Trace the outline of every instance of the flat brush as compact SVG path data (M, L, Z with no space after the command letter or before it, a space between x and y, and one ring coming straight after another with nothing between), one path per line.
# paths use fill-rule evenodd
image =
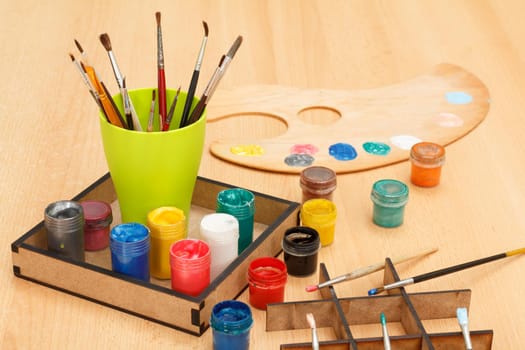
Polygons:
M243 39L242 36L238 36L230 48L226 55L222 56L218 66L215 71L207 85L199 102L194 109L191 114L187 122L184 126L190 125L196 121L200 118L205 108L212 96L220 81L224 75L230 63L235 55L241 44Z
M124 109L128 108L132 119L131 128L128 122L128 128L132 130L137 130L142 131L142 129L137 115L135 109L124 85L124 78L120 70L113 52L111 42L108 33L104 33L99 36L100 41L106 50L108 54L110 61L120 92L122 96Z
M412 284L424 281L459 271L490 262L511 256L525 253L525 247L520 249L514 250L499 254L453 266L405 279L380 287L369 290L367 295L376 295L386 290L403 287Z
M100 103L105 114L110 123L116 126L124 128L125 124L117 108L115 108L111 96L107 92L107 90L101 81L98 80L95 70L91 66L85 65L81 63L82 68L90 80L98 95Z
M312 313L307 313L306 316L307 321L311 329L312 333L312 349L315 350L319 350L319 341L317 333L316 324L315 319Z
M199 76L208 36L209 31L207 23L203 20L204 34L199 52L193 74L192 75L184 107L181 120L180 121L179 128L185 125L189 116L190 111L194 96L198 81Z
M355 279L372 273L380 270L384 269L385 265L385 261L384 260L381 262L357 269L351 272L334 278L328 281L326 281L317 285L312 285L305 288L307 292L312 292L322 288L346 281ZM397 264L413 259L425 256L432 253L436 252L439 248L431 248L433 249L428 249L417 254L412 256L407 256L399 257L392 259L392 264Z
M167 116L166 95L166 86L164 66L164 60L162 39L161 20L161 13L157 11L155 15L157 26L157 55L158 63L157 61L158 75L158 93L159 115L161 123L160 126L160 130L164 130L164 125L166 121Z

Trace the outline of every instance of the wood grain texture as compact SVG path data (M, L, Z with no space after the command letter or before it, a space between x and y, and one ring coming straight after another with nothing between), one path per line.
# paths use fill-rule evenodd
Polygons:
M339 175L334 198L339 213L334 244L321 250L319 257L334 277L391 256L412 252L428 246L439 246L439 252L416 262L404 264L398 271L403 278L523 246L525 226L523 207L525 199L524 124L522 115L525 86L525 50L523 18L525 2L519 0L397 1L354 0L301 0L99 1L0 1L1 78L0 91L0 223L0 349L99 348L211 349L211 331L198 338L13 277L10 244L42 219L45 206L54 200L71 198L107 172L99 131L97 110L67 53L78 55L72 39L79 39L112 93L117 91L109 60L97 37L106 31L111 37L113 49L130 89L156 86L156 62L155 11L162 11L167 87L188 86L202 36L202 19L210 25L210 34L197 91L199 96L222 55L240 33L245 39L209 106L211 111L220 92L256 85L277 85L295 88L356 91L389 86L412 79L445 61L475 74L490 90L491 108L485 120L467 136L447 146L447 158L439 187L424 190L409 184L409 166L406 161L365 171ZM472 329L494 329L493 349L514 349L525 337L524 258L515 257L409 287L409 292L461 289L472 289L470 320ZM254 170L227 162L205 151L200 168L201 176L300 202L301 194L298 175ZM410 185L410 197L403 226L395 229L381 229L372 223L369 195L372 184L380 178L395 178ZM265 332L265 313L255 309L251 349L277 349L281 345L309 341L310 331ZM282 133L282 124L251 118L249 125L230 128L227 123L208 123L206 144L246 132L262 138ZM337 287L338 295L347 297L364 296L367 290L382 284L382 274L376 273ZM320 295L303 291L305 286L317 283L317 276L288 279L285 301L316 300ZM356 337L380 337L379 324L351 330ZM453 318L432 323L432 331L449 330L458 323ZM246 292L239 299L248 302Z

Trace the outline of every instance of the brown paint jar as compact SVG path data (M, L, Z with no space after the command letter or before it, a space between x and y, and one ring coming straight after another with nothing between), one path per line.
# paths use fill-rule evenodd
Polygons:
M337 183L336 173L332 170L326 167L318 166L311 166L303 170L300 175L300 186L303 192L302 199L302 203L310 199L320 198L332 200L333 196L333 191L336 189Z

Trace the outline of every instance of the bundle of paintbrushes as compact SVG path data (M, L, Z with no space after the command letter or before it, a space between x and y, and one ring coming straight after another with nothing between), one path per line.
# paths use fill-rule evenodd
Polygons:
M93 98L109 123L129 130L144 131L128 91L125 77L121 72L117 63L110 39L108 34L104 33L99 36L101 42L108 55L122 99L122 108L119 109L108 90L106 86L97 74L93 66L89 64L85 50L76 39L75 43L81 55L81 60L77 60L74 55L70 54L71 59L78 69L84 82ZM194 99L209 32L207 23L203 21L204 34L195 66L187 92L179 124L175 127L181 128L189 125L200 119L215 90L226 71L242 42L242 36L238 36L226 54L222 56L216 69L203 92L197 104L192 109L192 103ZM165 60L163 50L161 22L161 15L158 11L155 15L156 19L157 39L157 89L152 92L152 104L149 117L141 119L149 121L145 131L168 131L174 116L176 105L179 97L180 86L168 109L166 94ZM154 130L153 123L155 104L158 108L158 130Z

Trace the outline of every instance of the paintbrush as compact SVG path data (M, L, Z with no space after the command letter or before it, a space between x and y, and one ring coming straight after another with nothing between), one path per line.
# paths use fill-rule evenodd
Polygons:
M75 38L74 41L74 42L80 53L83 61L85 65L89 65L89 63L88 59L87 54L84 50L82 46L80 44Z
M372 273L380 270L384 269L385 265L385 261L384 260L381 262L357 269L351 272L334 278L328 281L326 281L317 285L312 285L305 288L307 292L312 292L324 287L330 286L341 282L355 279ZM399 257L392 259L392 263L395 264L401 263L409 260L425 256L432 253L436 252L439 248L431 248L412 256L407 256Z
M117 117L120 123L122 128L127 128L127 126L122 116L113 99L107 88L101 80L100 84L103 90L104 94L105 97L111 106Z
M315 350L319 350L319 342L316 328L316 324L315 319L312 313L307 313L306 316L307 321L312 331L312 349Z
M158 63L157 61L158 73L158 97L160 124L160 130L163 130L167 115L166 114L167 107L166 106L166 86L164 66L164 60L162 39L161 20L161 13L156 11L157 35L157 55Z
M169 127L171 123L174 113L177 103L181 88L180 85L175 95L169 111L167 115L166 122L164 126L165 128L166 129L162 131L166 131L169 130Z
M155 108L156 92L155 90L152 90L152 99L150 107L150 112L148 122L147 130L148 132L152 132L153 130L153 125Z
M72 61L75 65L79 71L82 79L85 85L87 86L90 93L100 107L100 102L98 96L98 95L85 72L82 67L79 61L76 60L73 54L69 53L70 57Z
M140 123L134 107L126 89L124 85L124 78L120 70L113 52L111 42L108 33L104 33L99 36L100 41L107 52L109 57L112 68L122 97L124 109L128 108L132 119L132 123L128 123L128 129L142 131Z
M124 113L126 118L127 128L130 130L134 130L134 125L131 111L130 100L129 98L125 98L123 99L124 109ZM124 76L123 81L122 96L127 96L126 80Z
M188 90L186 99L181 120L179 126L180 127L185 125L189 116L190 111L194 96L199 76L205 49L208 37L209 32L207 23L203 20L204 34L200 49L190 83Z
M380 315L380 320L382 329L383 337L384 349L387 350L391 350L390 338L388 332L388 330L386 324L386 318L384 313L382 312Z
M369 290L367 295L376 295L386 290L403 287L412 284L424 281L449 274L493 261L511 256L525 253L525 247L520 249L514 250L499 254L453 266L405 279L380 287Z
M114 125L120 127L124 127L125 124L120 113L116 107L114 107L114 104L110 95L108 95L107 90L101 81L98 80L95 70L90 66L85 65L81 63L82 68L90 80L98 95L100 103L105 114L109 122Z
M184 126L190 125L196 121L200 118L205 108L212 96L220 81L224 75L227 68L235 55L243 40L242 36L238 36L230 48L226 55L222 56L218 66L215 71L207 85L199 102L194 109L189 117L187 122Z
M462 331L463 337L464 337L465 345L466 350L472 350L472 344L470 336L470 334L468 326L468 318L467 309L465 308L457 308L457 313L456 311L458 322Z

